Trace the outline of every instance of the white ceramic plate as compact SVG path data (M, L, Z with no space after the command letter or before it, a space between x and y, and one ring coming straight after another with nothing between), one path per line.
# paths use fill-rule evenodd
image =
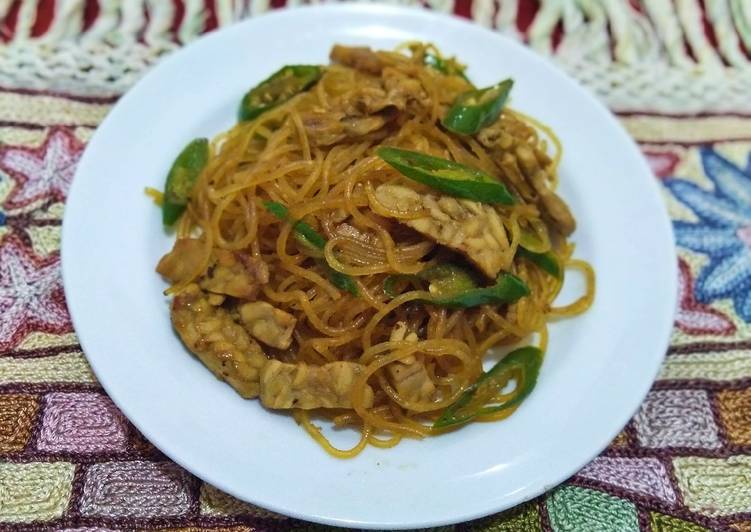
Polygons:
M667 345L675 305L676 273L671 229L656 183L634 144L606 109L565 75L522 46L475 25L424 11L372 5L334 5L277 12L213 33L164 60L120 100L97 131L79 165L66 207L62 250L66 296L82 346L104 388L132 422L165 454L203 479L240 498L288 515L328 524L381 528L425 527L467 520L522 503L563 481L603 450L635 411L653 381ZM153 271L158 258L171 247L172 239L162 229L159 212L142 192L145 186L161 187L172 160L189 138L214 135L232 124L242 93L285 63L325 63L334 42L390 48L405 40L428 40L470 65L468 75L480 86L511 76L515 79L512 105L549 123L564 141L561 190L578 220L577 255L591 261L597 273L597 298L586 315L552 325L550 346L536 390L507 422L472 425L439 438L405 442L391 450L368 449L353 461L329 458L289 417L264 411L256 401L244 401L187 353L171 329L163 281ZM579 288L573 281L564 300ZM342 443L355 437L346 433L338 438Z

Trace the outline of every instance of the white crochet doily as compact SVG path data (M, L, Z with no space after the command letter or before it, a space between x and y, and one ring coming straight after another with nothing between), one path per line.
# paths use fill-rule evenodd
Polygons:
M704 13L698 0L641 0L638 11L628 0L543 0L526 36L529 46L550 57L617 111L648 111L666 113L751 113L751 61L742 47L751 50L751 0L704 0ZM202 33L207 15L203 0L184 0L184 15L176 31L170 32L175 10L172 0L100 0L98 18L82 33L84 0L56 0L53 22L43 37L30 37L36 14L37 0L22 0L12 41L0 47L0 86L45 89L93 96L116 95L125 91L162 56ZM480 24L521 40L516 25L519 0L473 0L471 17ZM269 0L215 0L217 19L219 27L270 10ZM453 12L455 0L389 0L393 3L424 5L443 12ZM563 29L560 45L553 51L553 34L559 23ZM5 17L13 1L0 0L0 20ZM704 17L714 34L717 46L712 45L704 30ZM301 0L287 0L287 6L299 5Z

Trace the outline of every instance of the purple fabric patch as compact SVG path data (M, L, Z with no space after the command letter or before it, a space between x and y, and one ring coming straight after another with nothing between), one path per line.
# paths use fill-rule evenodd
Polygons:
M676 494L672 487L665 467L658 459L652 458L598 457L582 469L576 476L582 478L594 480L622 488L639 494L658 498L666 502L676 503Z
M712 412L707 392L703 390L660 390L650 392L635 418L635 423L639 442L642 446L652 448L681 447L715 449L721 446L718 435L718 430Z
M42 451L55 452L79 452L83 453L118 452L125 450L127 437L124 419L109 398L100 394L83 392L67 393L49 393L44 399L42 426L37 443L37 448Z
M86 472L83 491L80 501L80 512L82 516L119 518L121 517L144 518L178 516L185 514L193 501L191 488L192 477L177 465L169 462L130 461L102 463L89 466Z

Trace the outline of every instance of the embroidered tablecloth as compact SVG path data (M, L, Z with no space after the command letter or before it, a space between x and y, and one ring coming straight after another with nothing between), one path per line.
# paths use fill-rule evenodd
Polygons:
M521 40L556 62L605 101L640 144L653 169L674 222L678 251L680 302L672 340L659 377L638 413L605 452L563 485L525 505L457 528L527 531L680 531L719 530L751 531L751 121L751 2L745 0L440 0L403 1L457 14ZM66 529L123 529L240 530L315 527L236 501L170 462L132 427L97 384L73 333L61 286L59 244L63 205L79 158L93 132L120 95L165 54L202 33L283 5L285 0L39 0L0 0L0 409L0 526Z

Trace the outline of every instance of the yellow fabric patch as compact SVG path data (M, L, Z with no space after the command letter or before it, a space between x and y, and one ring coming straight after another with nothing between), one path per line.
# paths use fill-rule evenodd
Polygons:
M710 352L691 354L683 354L671 355L667 357L658 375L658 379L675 379L680 380L703 379L717 381L738 379L751 376L751 351L740 349L723 352Z
M30 332L17 348L20 350L26 350L73 345L78 342L77 336L73 333L69 333L60 335L42 332Z
M286 517L273 513L259 507L246 503L220 491L216 488L203 482L200 492L200 511L202 515L218 516L251 515L255 517L282 519L286 519Z
M693 457L677 457L673 459L675 475L685 503L690 510L710 516L729 515L748 511L751 505L751 456L734 456L726 459Z
M639 142L668 142L701 143L719 139L730 140L746 140L751 138L751 126L748 119L742 117L728 116L721 116L694 118L688 117L670 117L646 115L622 116L620 120L629 133Z
M6 357L0 358L0 384L19 383L44 383L48 382L83 383L95 383L96 380L83 354L79 353L66 353L53 356L37 358L20 358Z
M31 97L19 94L7 92L0 92L0 122L9 122L40 125L78 124L95 125L102 121L111 108L111 104L87 103L76 101L61 97L41 95Z
M47 136L47 132L43 129L32 129L13 127L0 127L0 143L3 143L17 146L26 145L24 146L35 147L41 145Z
M29 226L27 231L32 241L34 252L38 255L44 257L59 250L60 246L61 230L61 226Z
M33 521L47 521L61 517L67 508L71 494L75 466L71 463L62 462L42 463L10 463L0 464L0 522L9 523L21 523Z

